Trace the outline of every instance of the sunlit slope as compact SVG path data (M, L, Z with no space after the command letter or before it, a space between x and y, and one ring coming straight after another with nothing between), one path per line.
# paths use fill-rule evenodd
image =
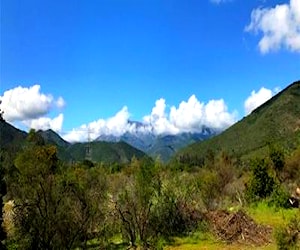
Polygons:
M300 144L300 80L292 84L265 103L253 111L252 113L235 124L222 133L208 140L190 145L179 152L176 156L177 157L184 155L203 157L209 152L225 151L230 154L232 153L238 156L246 158L253 155L262 155L266 153L269 144L279 144L287 150L294 148Z

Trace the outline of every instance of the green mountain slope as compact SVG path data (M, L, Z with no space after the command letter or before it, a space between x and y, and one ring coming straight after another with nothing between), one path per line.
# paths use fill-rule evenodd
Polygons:
M44 131L40 130L36 132L41 135L45 141L47 143L55 145L62 147L67 147L71 144L70 143L66 141L62 138L56 133L53 130L49 129Z
M145 153L135 148L124 142L119 142L115 143L111 142L96 141L89 144L91 152L91 160L95 162L114 163L126 163L130 161L134 156L139 159L146 156ZM85 159L86 155L86 149L89 143L77 143L71 145L67 148L66 153L71 156L73 160L77 161L81 161Z
M238 122L219 135L203 142L193 144L182 150L175 157L186 155L203 158L209 151L217 152L222 150L240 157L245 158L251 157L253 155L265 155L268 149L268 144L279 144L287 150L295 148L296 146L300 144L300 80L292 84L265 103L256 109L249 115Z

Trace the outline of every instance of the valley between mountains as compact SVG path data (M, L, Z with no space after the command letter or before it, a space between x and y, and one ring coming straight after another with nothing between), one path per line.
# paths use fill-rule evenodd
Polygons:
M190 133L156 135L152 133L125 133L120 136L100 136L95 140L82 143L69 143L52 130L26 132L18 129L5 121L1 115L0 122L0 177L1 196L3 200L1 222L1 249L90 249L163 249L167 250L190 249L300 249L300 81L296 81L242 119L224 131L217 131L204 126L200 132Z

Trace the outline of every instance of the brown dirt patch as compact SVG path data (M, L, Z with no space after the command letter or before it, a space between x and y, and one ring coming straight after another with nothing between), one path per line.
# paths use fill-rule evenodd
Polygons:
M235 242L259 246L264 245L270 243L272 231L272 228L267 226L257 224L253 219L241 210L234 213L230 213L226 211L212 211L207 213L206 217L208 221L211 226L213 232L219 239L228 243L237 243Z

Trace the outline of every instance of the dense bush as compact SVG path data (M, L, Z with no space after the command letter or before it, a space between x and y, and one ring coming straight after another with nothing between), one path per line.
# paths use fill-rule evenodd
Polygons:
M246 192L246 199L250 202L257 201L258 199L265 198L271 195L273 191L275 184L275 182L273 178L269 175L268 170L268 166L267 162L263 159L257 159L252 162L251 169L252 175L250 181L247 185Z
M185 234L192 231L197 228L198 224L202 219L202 215L199 210L192 206L190 202L187 201L183 198L178 197L173 193L169 192L161 195L154 209L154 212L151 218L151 225L153 230L158 234L164 237L177 236Z

